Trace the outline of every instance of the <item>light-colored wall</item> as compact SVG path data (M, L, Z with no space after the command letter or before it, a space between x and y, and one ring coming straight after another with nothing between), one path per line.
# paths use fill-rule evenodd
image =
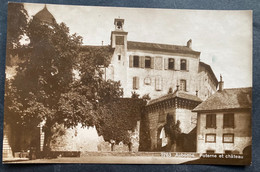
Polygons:
M216 92L216 87L211 78L209 73L207 71L203 70L200 73L199 71L198 78L198 89L199 87L198 95L202 100L206 100L209 97Z
M187 90L189 92L195 94L196 90L195 85L195 78L197 77L198 67L198 59L193 57L186 57L178 55L159 53L154 52L136 51L128 51L127 79L127 83L125 91L125 96L130 97L132 91L135 91L140 95L149 94L152 99L157 98L168 93L169 88L172 87L174 91L176 89L177 79L179 84L181 79L186 80ZM142 56L161 57L162 59L162 69L158 70L154 68L152 69L147 68L143 68L129 67L129 57L134 55ZM177 62L181 59L186 59L189 64L189 69L186 71L176 70L165 70L164 65L164 60L169 58L175 58L175 68L181 64ZM159 76L162 78L162 90L158 92L155 88L155 78ZM133 90L133 77L139 77L139 90ZM149 77L151 80L151 84L147 86L144 82L145 77Z
M238 151L241 155L243 150L246 146L253 144L252 143L251 122L251 114L249 111L245 112L241 112L237 111L239 112L234 112L234 123L235 127L233 128L227 128L223 129L223 114L226 112L216 113L212 112L217 115L216 116L216 124L217 128L216 129L212 128L207 128L206 130L206 115L207 113L198 114L197 136L197 152L202 153L206 153L206 150L215 150L215 153L223 153L226 151L224 150ZM223 134L225 133L233 133L234 135L234 143L223 143ZM216 135L216 143L206 143L206 134L210 134L208 133L215 133Z
M191 110L185 109L176 109L176 121L179 120L180 122L180 128L182 133L188 134L190 132L196 127L197 115L195 112L191 112Z
M80 124L77 127L68 129L63 128L64 132L65 132L64 135L55 137L52 138L51 146L51 150L54 151L79 151L83 152L102 151L104 152L111 151L111 144L108 142L104 141L103 136L99 136L95 127L90 127L82 128ZM131 140L132 142L132 150L133 152L137 152L139 147L139 137L140 125L140 121L138 121L136 127L134 131L129 131ZM128 146L120 142L121 143L115 145L114 147L114 151L117 152L128 152L129 150Z
M114 54L112 58L110 66L107 69L106 78L121 82L121 85L124 91L124 97L130 97L134 91L140 95L141 98L145 94L149 94L152 99L157 98L163 95L167 94L170 87L175 90L178 83L179 86L181 78L182 79L186 80L186 88L188 93L196 95L196 90L198 90L199 96L202 100L206 99L216 91L216 86L213 85L210 79L208 72L204 71L199 73L199 56L192 55L171 53L151 51L137 50L127 50L127 45L116 45L115 48ZM162 67L160 70L153 68L129 67L129 57L135 55L139 56L162 57ZM171 70L165 69L165 59L169 58L175 58L175 70ZM162 77L162 90L158 92L155 88L155 78L159 76ZM188 70L184 71L180 70L180 60L185 58L188 62ZM133 89L133 77L137 77L135 76L139 77L139 89ZM149 77L151 80L151 84L147 86L144 82L145 77ZM118 54L122 55L121 56L121 60L118 60ZM156 60L155 60L153 65L157 65ZM126 35L124 39L127 39Z

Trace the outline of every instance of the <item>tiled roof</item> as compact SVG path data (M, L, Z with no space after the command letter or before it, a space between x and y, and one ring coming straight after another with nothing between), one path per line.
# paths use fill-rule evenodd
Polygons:
M110 45L104 46L96 46L84 45L82 46L81 47L81 53L87 53L85 54L93 53L93 55L95 55L97 62L99 65L103 65L108 66L110 64L112 56L114 52L114 48L110 48L112 47Z
M250 109L252 105L252 88L250 87L246 88L240 88L224 89L223 91L219 91L214 94L195 108L193 111L197 112L210 111L228 110L235 109Z
M199 62L199 67L203 66L210 74L212 77L217 87L218 84L218 81L210 65L207 64L203 62Z
M43 22L51 23L52 24L56 22L55 18L53 16L48 10L45 4L45 7L34 16L34 18L36 18Z
M175 53L191 54L196 55L200 55L200 52L195 51L190 48L186 46L175 45L163 44L153 43L139 42L127 41L127 48L130 49L147 50L155 51L159 51Z
M190 100L198 102L202 102L202 100L198 97L196 95L192 95L184 92L182 91L175 91L175 92L171 94L167 94L163 96L156 99L154 99L150 101L149 100L148 106L156 103L161 102L165 100L168 100L176 97L188 100Z

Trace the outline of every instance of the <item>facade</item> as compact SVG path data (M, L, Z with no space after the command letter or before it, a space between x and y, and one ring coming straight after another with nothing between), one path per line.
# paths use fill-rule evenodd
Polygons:
M172 142L176 142L175 147L170 146L168 150L167 149L164 151L183 152L196 152L196 133L194 130L196 126L197 118L197 113L190 111L203 101L197 96L188 94L182 91L177 90L173 93L170 93L166 95L156 99L150 101L146 107L147 114L146 119L147 124L148 122L148 130L150 131L150 135L151 145L150 149L154 151L162 151L164 146L163 141L162 135L162 130L167 123L170 115L173 120L172 122L176 125L178 120L179 126L179 137L176 136L175 138L171 140L171 143L166 144L173 144Z
M218 82L210 66L200 61L200 52L192 50L192 40L189 40L185 46L163 44L151 43L128 41L127 38L128 32L125 32L123 28L124 24L124 19L114 19L115 30L111 32L111 47L115 49L109 66L106 70L106 78L121 82L122 87L124 90L124 97L131 97L133 91L142 96L148 93L152 99L157 98L168 93L169 88L175 89L178 84L180 90L193 95L197 94L203 101L215 92L218 84Z
M205 101L196 107L193 111L198 113L197 134L197 152L202 153L211 153L242 154L252 143L251 123L252 93L252 88L243 88L223 89L223 82L220 82L220 88L218 92L217 92Z

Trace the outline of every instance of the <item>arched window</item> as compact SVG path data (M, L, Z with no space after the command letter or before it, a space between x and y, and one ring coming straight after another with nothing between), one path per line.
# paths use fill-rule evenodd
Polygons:
M168 61L168 69L169 69L173 70L174 68L174 59L173 58L169 58Z
M181 59L180 70L187 70L187 60L183 59Z

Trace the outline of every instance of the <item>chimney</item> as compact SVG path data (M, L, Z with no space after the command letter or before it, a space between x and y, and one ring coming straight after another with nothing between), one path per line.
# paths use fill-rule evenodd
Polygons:
M187 47L191 49L192 49L192 39L190 39L187 43Z
M224 81L222 81L222 75L220 75L219 88L218 92L219 91L223 91L224 87Z

